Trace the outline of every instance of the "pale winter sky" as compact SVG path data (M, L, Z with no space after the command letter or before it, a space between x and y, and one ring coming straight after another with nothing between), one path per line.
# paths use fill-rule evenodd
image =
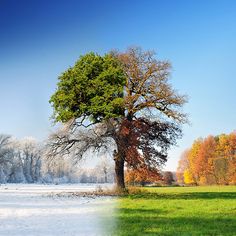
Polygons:
M13 135L19 138L26 136L33 136L40 140L45 139L52 128L50 118L52 110L48 102L51 95L55 90L58 76L76 61L80 55L90 51L104 53L112 49L125 50L128 46L137 45L147 49L154 49L160 59L169 59L173 66L171 81L174 87L181 93L187 94L190 99L184 110L189 114L191 126L185 126L183 139L178 141L178 146L170 151L170 156L166 169L175 170L181 151L190 146L194 139L212 134L229 133L235 129L236 114L235 110L236 92L235 64L236 58L236 1L198 0L154 0L144 1L132 0L128 1L122 0L118 1L112 0L89 1L67 0L56 1L36 0L0 0L0 105L1 109L0 124L0 133L5 133Z

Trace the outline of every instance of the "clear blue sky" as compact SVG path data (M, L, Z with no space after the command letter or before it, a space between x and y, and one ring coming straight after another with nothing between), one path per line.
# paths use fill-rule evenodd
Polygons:
M189 115L191 126L184 126L184 137L178 143L179 147L171 149L170 158L166 168L174 170L181 152L191 145L192 141L198 137L213 134L228 133L236 129L235 123L236 119L236 13L236 1L224 0L219 1L215 0L185 0L151 0L145 1L131 0L127 1L123 0L92 1L66 0L49 1L43 0L0 0L0 109L0 133L8 133L20 138L26 136L33 136L40 140L45 139L52 128L49 118L53 111L48 102L51 94L55 91L58 75L74 63L80 55L90 51L101 53L114 49L125 50L128 46L137 45L147 49L153 49L157 52L160 59L168 59L172 62L173 68L171 81L175 88L189 96L189 103L185 106L185 110Z

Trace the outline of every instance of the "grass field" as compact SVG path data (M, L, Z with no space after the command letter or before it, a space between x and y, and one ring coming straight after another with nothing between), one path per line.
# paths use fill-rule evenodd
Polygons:
M169 235L173 236L182 235L236 235L236 186L212 186L208 187L176 187L142 188L144 192L133 194L123 197L119 199L117 209L115 214L116 224L114 235Z

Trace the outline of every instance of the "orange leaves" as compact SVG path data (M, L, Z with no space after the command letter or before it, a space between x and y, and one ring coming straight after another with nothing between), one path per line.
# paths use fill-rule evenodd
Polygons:
M128 136L130 132L130 129L127 127L123 126L120 131L120 134L123 136Z
M127 119L124 119L121 123L119 131L119 135L121 139L124 138L129 138L130 134L131 136L132 126L132 122Z
M196 184L200 185L211 184L236 184L236 133L234 132L228 135L224 134L215 137L209 136L204 139L199 139L194 142L190 150L184 153L181 158L177 171L178 182L188 184Z
M133 47L122 53L116 53L115 55L121 63L127 77L126 79L125 92L125 107L127 112L136 116L142 113L147 117L147 110L156 118L158 113L163 115L179 123L187 123L187 116L179 109L187 102L187 97L176 92L168 82L171 66L168 61L157 60L153 51L144 51L138 47Z
M140 169L141 168L154 168L158 169L166 162L167 156L167 150L171 145L175 144L176 138L181 135L181 130L174 123L151 121L147 119L143 118L137 118L132 120L124 119L121 124L117 138L119 145L119 152L121 152L128 166L134 168Z
M147 183L151 183L159 181L161 178L161 177L158 171L147 169L149 168L140 168L138 169L127 169L126 173L125 174L125 182L131 185L143 185Z

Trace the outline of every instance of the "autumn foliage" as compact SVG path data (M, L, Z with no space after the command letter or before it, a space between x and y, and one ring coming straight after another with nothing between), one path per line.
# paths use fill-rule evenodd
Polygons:
M186 184L198 185L225 184L223 185L232 184L236 184L236 132L233 132L228 135L224 134L217 136L209 136L204 139L199 139L195 140L190 149L186 150L182 155L178 165L177 174L177 178L179 183Z
M187 97L178 93L169 82L171 67L169 62L156 59L154 51L144 51L138 47L133 47L124 52L111 52L103 56L93 53L89 53L81 57L74 65L59 76L56 92L52 95L50 102L54 109L54 121L63 123L63 130L51 135L49 157L54 158L58 155L73 155L77 161L81 159L87 151L106 152L113 150L113 158L115 162L115 171L117 187L121 190L125 190L124 175L124 168L126 164L128 168L151 171L155 169L157 173L167 160L167 153L170 147L176 144L176 140L182 136L182 124L186 123L188 119L182 108L187 101Z
M136 169L140 172L144 173L148 173L151 175L158 175L160 171L160 167L163 166L167 159L167 153L168 147L175 144L175 139L180 133L180 129L173 124L166 122L148 121L150 120L142 118L138 118L135 120L130 121L126 119L122 122L119 134L119 144L122 148L123 155L125 156L125 160L128 168Z
M144 186L146 184L155 183L161 180L162 178L160 174L155 171L152 171L146 168L141 168L139 169L127 169L125 173L125 182L130 185L140 185Z

